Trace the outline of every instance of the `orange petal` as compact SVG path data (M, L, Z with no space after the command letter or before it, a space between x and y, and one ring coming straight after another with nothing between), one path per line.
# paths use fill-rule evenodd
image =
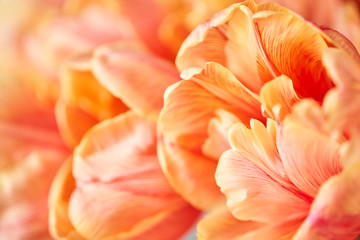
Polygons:
M285 119L282 129L277 138L278 149L286 171L291 181L302 191L312 197L315 197L322 183L324 183L328 178L341 172L342 166L339 156L339 144L325 134L308 128L290 119Z
M147 237L157 239L160 235L165 239L174 239L186 231L200 213L191 207L178 195L172 189L168 184L161 170L156 154L156 144L155 123L138 116L131 111L112 119L104 121L90 130L75 151L73 171L77 186L71 197L69 205L69 217L75 228L81 235L89 239L110 238L143 239L148 234L153 234ZM165 227L168 220L174 227L170 229Z
M57 239L79 239L83 239L76 231L73 226L69 218L68 214L69 200L71 195L75 188L75 181L72 175L72 158L69 158L63 165L58 172L52 184L51 189L49 196L49 230L53 237Z
M292 112L292 107L299 99L293 87L292 80L283 75L265 84L262 88L260 93L266 113L270 115L274 120L276 114L279 114L279 120L283 120L285 116ZM276 105L280 105L280 112L274 114L274 108Z
M254 15L254 21L260 35L261 43L270 61L278 71L278 72L287 76L293 81L294 88L300 97L311 97L321 102L325 94L333 85L329 78L327 77L326 72L322 64L321 58L323 49L327 48L327 44L320 34L318 29L291 13L279 12L260 12Z
M110 47L103 47L96 50L93 62L93 67L95 75L104 86L115 96L121 99L132 109L136 112L153 120L157 119L160 111L163 106L163 95L166 88L170 85L178 81L179 77L175 68L170 62L145 52L136 50L128 50L122 49L118 50ZM141 65L141 70L138 69Z
M255 95L249 92L235 77L229 70L216 63L208 63L203 70L192 68L182 73L182 77L189 79L178 84L171 86L167 91L165 95L165 105L162 111L159 124L160 130L172 141L190 148L195 148L201 146L207 137L207 126L210 119L214 117L216 109L222 109L234 113L243 123L248 124L250 118L263 119L261 114L259 101Z
M301 213L296 213L282 219L278 219L278 221L275 221L263 227L248 233L236 239L241 240L253 240L258 239L277 240L281 239L282 240L291 240L305 217L306 211ZM303 238L306 239L308 238Z
M274 121L268 118L267 129L262 123L252 118L250 122L251 129L249 129L242 123L235 124L231 127L229 137L232 148L239 154L250 161L278 182L288 187L293 188L293 187L286 175L284 167L282 164L276 145L276 125Z
M158 142L158 153L162 169L169 182L176 192L177 192L185 199L197 208L207 210L212 209L220 205L224 204L224 197L216 185L214 175L217 163L210 159L206 158L197 152L189 150L185 148L170 142L164 137Z
M236 116L222 109L219 109L215 111L216 116L209 121L208 130L209 137L205 141L201 149L205 156L209 157L215 160L218 160L223 152L231 148L229 143L228 136L228 131L231 126L235 123L240 121Z
M90 63L91 55L87 54L85 55L79 55L75 56L65 63L61 70L61 89L60 100L58 101L56 111L58 124L63 137L69 146L74 147L79 143L83 135L90 127L103 120L117 115L128 110L128 107L123 104L122 101L113 96L112 94L103 87L93 75L90 68Z
M190 67L203 67L206 62L216 62L230 69L241 81L244 85L254 92L258 92L263 82L271 79L275 74L272 70L271 64L264 53L262 47L259 43L258 35L252 20L252 14L258 11L265 10L274 10L283 11L285 10L275 4L267 4L257 5L252 1L245 1L240 4L235 4L217 14L210 20L198 26L189 36L184 42L179 51L176 61L178 69L182 71Z
M312 205L309 215L301 226L294 239L298 240L303 239L326 239L330 240L341 239L355 239L360 233L360 209L359 205L360 199L359 191L360 185L358 174L360 170L360 165L358 161L349 166L339 175L332 177L323 185L318 193L316 198Z
M257 222L247 221L240 221L233 216L227 208L220 208L213 211L200 220L197 227L197 235L199 240L210 240L237 239L241 236L265 225L265 224Z
M271 223L276 222L280 219L284 219L291 214L295 212L306 212L310 205L306 198L280 184L268 175L262 170L235 150L227 150L221 157L216 172L216 180L222 191L226 196L227 200L227 205L235 217L241 220L250 220Z

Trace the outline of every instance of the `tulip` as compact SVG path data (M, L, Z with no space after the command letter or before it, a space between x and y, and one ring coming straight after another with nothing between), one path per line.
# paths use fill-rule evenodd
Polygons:
M65 69L65 77L70 73L69 84L64 92L69 95L65 107L74 106L76 110L87 109L91 116L116 115L93 126L81 138L80 144L75 148L73 156L60 170L53 184L50 199L50 230L54 238L59 239L174 239L178 238L188 230L199 215L199 211L195 209L173 191L162 172L156 153L156 121L163 104L162 97L165 88L178 80L176 69L171 63L133 45L120 42L116 44L104 45L94 50L94 54L73 58ZM69 118L68 124L71 128L75 118ZM89 98L86 108L80 102ZM81 84L88 81L90 85ZM141 72L137 67L141 65ZM143 81L150 77L150 81ZM84 117L81 121L89 119Z
M266 126L253 118L250 122L250 128L239 122L231 127L229 133L231 149L224 152L219 161L216 172L216 180L222 191L226 196L228 209L224 208L213 211L198 223L198 239L349 239L354 239L360 234L359 181L357 177L360 165L359 159L360 153L358 149L360 129L358 114L358 107L360 62L341 49L330 48L323 51L323 62L327 72L336 86L327 93L322 106L316 101L309 99L302 100L294 106L292 112L281 122L276 123L271 119L267 119Z
M165 174L175 190L195 206L201 209L212 209L222 204L224 199L215 182L214 175L218 160L222 152L231 147L226 137L230 126L239 120L249 128L252 117L265 124L267 117L281 121L292 111L293 105L303 98L311 98L322 104L325 95L334 85L325 68L322 59L322 52L330 47L344 49L354 58L358 60L359 56L354 46L338 32L330 29L321 30L290 11L274 3L255 4L252 0L233 5L217 14L212 18L197 27L184 42L180 49L176 59L177 68L182 72L182 81L169 87L165 94L165 102L158 124L160 135L158 146L159 157Z

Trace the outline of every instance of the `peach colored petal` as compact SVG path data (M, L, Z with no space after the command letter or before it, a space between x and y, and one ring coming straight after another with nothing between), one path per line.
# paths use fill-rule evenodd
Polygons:
M259 108L259 99L257 95L253 93L248 89L235 77L231 71L217 63L211 62L210 63L206 63L203 69L197 68L191 68L184 71L181 75L182 79L190 80L198 84L208 91L229 104L230 105L234 106L237 110L243 113L238 115L245 115L256 114ZM259 113L255 117L261 118L261 114ZM247 117L240 117L243 121Z
M229 70L216 63L208 63L203 70L192 68L182 73L182 77L189 79L173 86L166 91L165 98L165 105L162 111L159 124L160 131L164 133L170 140L184 146L191 148L198 148L204 142L207 137L207 126L210 119L214 117L215 110L219 109L223 109L234 114L243 122L248 124L250 117L262 119L259 100L236 79Z
M186 231L200 213L191 207L178 195L172 189L168 184L161 170L156 153L156 144L155 123L138 116L131 111L115 118L104 121L93 128L86 134L81 143L75 150L73 172L77 184L69 202L69 217L75 228L83 237L90 239L108 238L131 239L144 239L147 234L153 234L147 237L157 239L160 235L165 239L174 239ZM171 229L165 228L168 220L175 226Z
M208 133L209 137L207 138L202 146L201 150L205 156L209 157L213 159L218 160L223 152L231 148L229 143L228 136L228 131L231 126L235 123L240 121L236 116L222 109L219 109L215 111L216 117L212 118L209 122L208 127Z
M238 3L230 7L223 10L218 13L210 20L199 25L188 37L183 43L179 50L176 60L176 65L179 71L183 71L188 68L194 67L198 67L202 68L205 63L210 61L219 63L220 64L226 66L226 57L224 51L227 39L220 30L219 31L216 27L221 25L228 21L233 13L238 7ZM207 50L211 49L211 51Z
M261 228L259 228L244 235L236 240L255 240L259 239L276 240L291 240L296 232L296 231L304 219L306 214L305 212L301 212L303 213L298 213L290 215L282 219L279 219Z
M256 11L275 9L281 11L286 11L275 4L267 4L257 5L252 1L246 1L240 4L235 4L215 15L213 18L197 27L184 42L179 51L176 61L177 66L180 71L190 67L203 67L206 62L213 61L225 66L231 70L241 81L248 88L253 91L258 92L263 81L268 81L276 74L273 70L272 66L262 48L257 31L253 23L252 16Z
M215 175L217 183L221 188L221 191L226 195L227 201L227 205L235 217L241 220L249 220L269 223L276 222L280 219L283 219L295 212L306 212L310 206L306 197L280 184L258 167L235 150L227 150L221 157Z
M285 116L291 113L294 104L299 101L299 99L293 87L292 80L287 77L283 75L265 84L262 88L260 94L262 101L264 109L271 118L275 119L276 114L278 114L279 120L283 120ZM274 111L274 107L280 104L280 112L276 113Z
M349 55L343 51L334 49L327 49L324 53L323 60L328 73L336 84L336 88L327 95L324 101L324 110L328 116L328 122L329 128L341 130L339 132L345 131L347 135L351 136L354 131L353 128L359 125L360 120L358 112L360 108L360 100L359 96L360 90L360 65Z
M57 121L62 135L68 146L75 147L80 141L83 135L90 127L103 120L117 115L128 110L128 107L120 100L115 97L101 85L91 72L91 66L90 64L91 54L85 54L83 55L77 55L67 61L63 66L61 70L61 87L60 98L58 101L56 109ZM80 123L75 125L74 122Z
M339 152L339 144L328 136L319 132L310 129L300 124L295 122L290 119L286 119L283 124L281 131L277 136L277 144L280 155L286 171L291 181L302 191L312 197L315 197L320 187L328 178L341 172L342 168Z
M287 187L293 188L287 176L279 155L276 144L276 134L275 121L268 119L267 129L262 123L252 118L250 122L251 129L249 129L243 124L239 123L232 126L229 134L230 144L234 150L243 157L247 159L269 175L275 180ZM273 133L271 127L275 128Z
M257 222L247 221L240 221L233 216L232 215L227 208L220 208L213 211L200 220L197 227L197 235L199 240L221 240L225 239L232 240L239 239L243 235L256 229L261 227L266 224Z
M215 117L215 111L218 109L223 109L233 113L236 112L229 104L218 98L195 82L186 80L172 86L168 89L165 95L165 103L161 113L158 125L159 131L163 134L172 142L185 146L190 149L200 149L202 145L208 136L207 131L209 120Z
M69 200L73 190L75 189L75 181L72 175L72 158L69 158L62 166L58 172L52 184L51 189L49 196L49 230L52 236L56 239L62 239L77 240L83 239L76 231L73 226L68 216L68 206Z
M333 41L333 45L344 50L349 54L359 63L360 63L360 56L356 48L351 41L344 36L339 32L333 29L329 28L322 27L321 30Z
M216 185L214 175L216 167L216 161L206 158L199 153L194 151L191 151L185 148L175 144L163 137L158 143L158 153L162 169L169 182L173 189L194 206L198 208L207 210L212 209L224 203L224 197L221 193L219 188Z
M301 226L294 238L295 239L333 240L338 239L355 239L360 233L360 210L359 206L360 198L359 193L360 183L358 175L360 168L359 162L358 161L347 167L341 174L340 174L331 178L321 186L320 190L312 205L310 212L308 216Z
M109 91L115 96L123 100L128 106L139 114L148 117L153 120L157 119L160 111L163 106L163 95L166 88L170 85L178 81L179 77L175 68L170 62L145 52L141 51L130 50L122 49L120 50L103 47L98 49L95 53L93 61L93 67L95 75L103 85ZM141 71L138 69L141 65Z
M293 14L284 12L260 12L254 15L254 23L259 32L262 45L270 61L278 72L287 76L293 81L294 88L300 97L312 97L318 101L322 100L325 94L333 85L327 76L321 60L322 50L328 46L320 34L318 29Z
M62 138L70 148L75 148L80 142L82 138L88 129L89 130L93 126L98 123L98 119L93 116L80 108L70 106L61 100L59 100L57 104L55 109L57 121ZM74 124L75 121L78 124Z

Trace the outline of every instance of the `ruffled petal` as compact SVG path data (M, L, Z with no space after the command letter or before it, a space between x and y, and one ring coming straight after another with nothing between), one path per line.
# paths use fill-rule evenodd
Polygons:
M339 144L328 136L318 131L315 131L289 119L286 119L283 124L282 130L277 136L277 144L280 155L286 171L291 181L302 191L312 197L315 197L320 187L328 178L341 172L342 168L339 152Z
M104 87L115 96L121 99L132 109L136 112L153 120L157 120L158 116L163 105L163 94L168 86L178 81L179 77L176 69L170 62L145 52L134 49L127 49L123 46L117 47L107 47L105 46L98 49L95 53L93 64L94 73ZM141 65L141 71L138 70Z
M306 212L310 206L309 201L298 193L293 191L280 184L258 167L235 150L228 150L221 157L215 174L217 183L221 187L221 191L226 195L227 201L227 205L235 217L241 220L249 220L271 223L285 218L295 212Z
M276 146L276 131L275 121L268 119L267 129L262 123L252 118L250 122L251 129L249 129L243 124L239 123L232 126L229 136L231 147L239 154L250 161L269 175L284 185L292 187L288 178L287 177Z
M285 116L292 112L292 108L295 103L299 101L299 99L293 87L292 80L287 77L283 75L265 84L261 90L260 94L262 99L262 105L267 114L273 119L275 119L275 116L280 118L278 120L283 120ZM280 112L274 112L274 107L278 105L280 106ZM278 114L278 116L275 115Z
M359 177L360 165L358 161L347 167L341 174L329 179L321 188L317 195L317 196L312 205L309 215L301 226L294 238L295 240L306 239L313 240L324 239L330 240L345 239L355 239L360 233L360 197L359 193L360 183Z

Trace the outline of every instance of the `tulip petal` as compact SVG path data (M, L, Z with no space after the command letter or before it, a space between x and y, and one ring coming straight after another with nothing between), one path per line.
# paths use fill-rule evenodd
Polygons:
M274 77L275 72L263 51L262 45L260 44L252 18L252 14L258 11L275 9L281 11L286 10L273 3L257 5L252 1L245 1L240 4L235 4L217 14L210 20L198 26L189 36L184 42L179 51L176 61L177 67L181 71L191 67L204 67L206 62L216 62L228 68L246 87L255 92L259 92L262 83L269 80Z
M287 76L293 81L294 88L300 97L311 97L321 102L325 94L333 85L327 76L321 60L322 50L328 46L317 29L292 13L280 12L260 12L254 15L254 23L259 32L262 45L270 61L278 71L278 72Z
M190 69L182 73L182 77L189 79L173 86L166 91L165 98L165 105L161 115L159 124L160 130L172 141L184 146L191 148L195 148L202 145L207 136L207 127L209 120L215 116L215 110L222 109L235 114L243 123L248 124L250 118L263 119L260 109L260 103L256 96L242 85L229 70L216 63L208 63L203 70L195 69Z
M308 216L301 226L294 238L295 240L306 239L323 240L350 239L355 239L360 233L360 209L359 205L360 199L359 191L360 185L358 174L360 170L360 164L358 161L349 166L340 174L329 179L321 188L317 196L312 205L310 212Z
M278 149L286 171L291 181L302 191L312 197L315 197L320 187L328 178L341 172L342 166L339 155L339 147L338 143L325 134L308 128L287 118L284 122L281 132L277 136L277 141Z
M90 63L91 55L89 54L75 56L67 61L63 66L61 70L61 89L60 98L56 106L57 121L62 135L68 146L74 147L78 144L85 133L91 127L97 123L108 118L110 118L128 110L128 107L120 100L115 97L101 85L91 72L91 67ZM80 123L75 125L74 122Z
M282 219L278 220L263 227L248 233L236 239L239 240L253 240L258 239L277 240L281 239L282 240L291 240L299 227L303 221L307 213L303 212L301 213L294 214Z
M217 116L213 118L209 121L208 130L209 137L205 141L201 149L204 155L215 160L218 160L223 152L231 148L228 138L228 131L231 126L235 123L240 121L236 116L222 109L218 109L215 113Z
M328 49L324 52L323 59L326 69L336 85L336 88L327 95L324 101L324 110L329 117L328 122L330 129L338 129L341 131L345 131L347 135L351 136L353 134L354 130L360 121L358 110L360 107L360 65L355 62L353 58L342 50L332 49Z
M279 117L282 122L285 116L292 112L292 107L299 99L293 87L292 80L283 75L265 84L261 90L260 94L262 99L263 105L267 114L271 115L271 118L275 119L274 107L279 104L280 107Z
M214 117L216 109L223 109L229 112L236 112L236 110L227 103L223 101L213 94L206 90L198 84L192 81L186 80L172 86L167 91L165 95L165 103L159 119L159 131L167 137L170 141L186 147L190 149L200 149L207 137L208 121Z
M227 240L237 239L246 233L261 227L266 224L257 222L247 221L240 221L233 216L232 215L227 208L220 208L213 211L200 220L197 227L197 235L199 240L218 240L229 239Z
M215 174L216 180L222 191L226 196L227 200L227 204L233 215L240 220L248 220L271 223L276 222L280 219L284 219L294 212L306 212L310 206L306 198L280 184L258 167L235 150L227 150L221 157Z
M103 86L115 96L119 98L137 113L156 121L163 105L163 94L168 86L178 81L179 77L175 68L170 62L145 52L133 49L128 50L122 49L118 50L114 48L104 46L96 51L93 61L94 74L99 80ZM141 65L141 71L138 70Z
M80 234L88 239L110 238L139 239L144 239L147 234L153 234L147 237L157 239L160 235L165 239L174 239L186 231L200 213L191 207L178 195L172 190L162 172L156 154L156 138L155 123L138 116L134 112L129 112L112 119L106 120L92 128L85 136L80 144L75 150L73 172L77 186L71 197L69 205L69 217L75 228ZM164 227L167 221L172 222L174 227L170 229Z
M59 170L53 182L49 196L49 229L52 236L57 239L71 239L69 240L83 239L75 230L69 218L68 214L69 200L72 192L75 188L75 181L72 175L72 158L69 158L62 166Z
M170 184L176 192L177 192L185 199L194 206L198 208L207 210L212 209L224 203L224 197L215 183L214 175L216 167L216 161L204 157L197 152L192 151L168 141L164 136L158 143L158 153L162 169Z

